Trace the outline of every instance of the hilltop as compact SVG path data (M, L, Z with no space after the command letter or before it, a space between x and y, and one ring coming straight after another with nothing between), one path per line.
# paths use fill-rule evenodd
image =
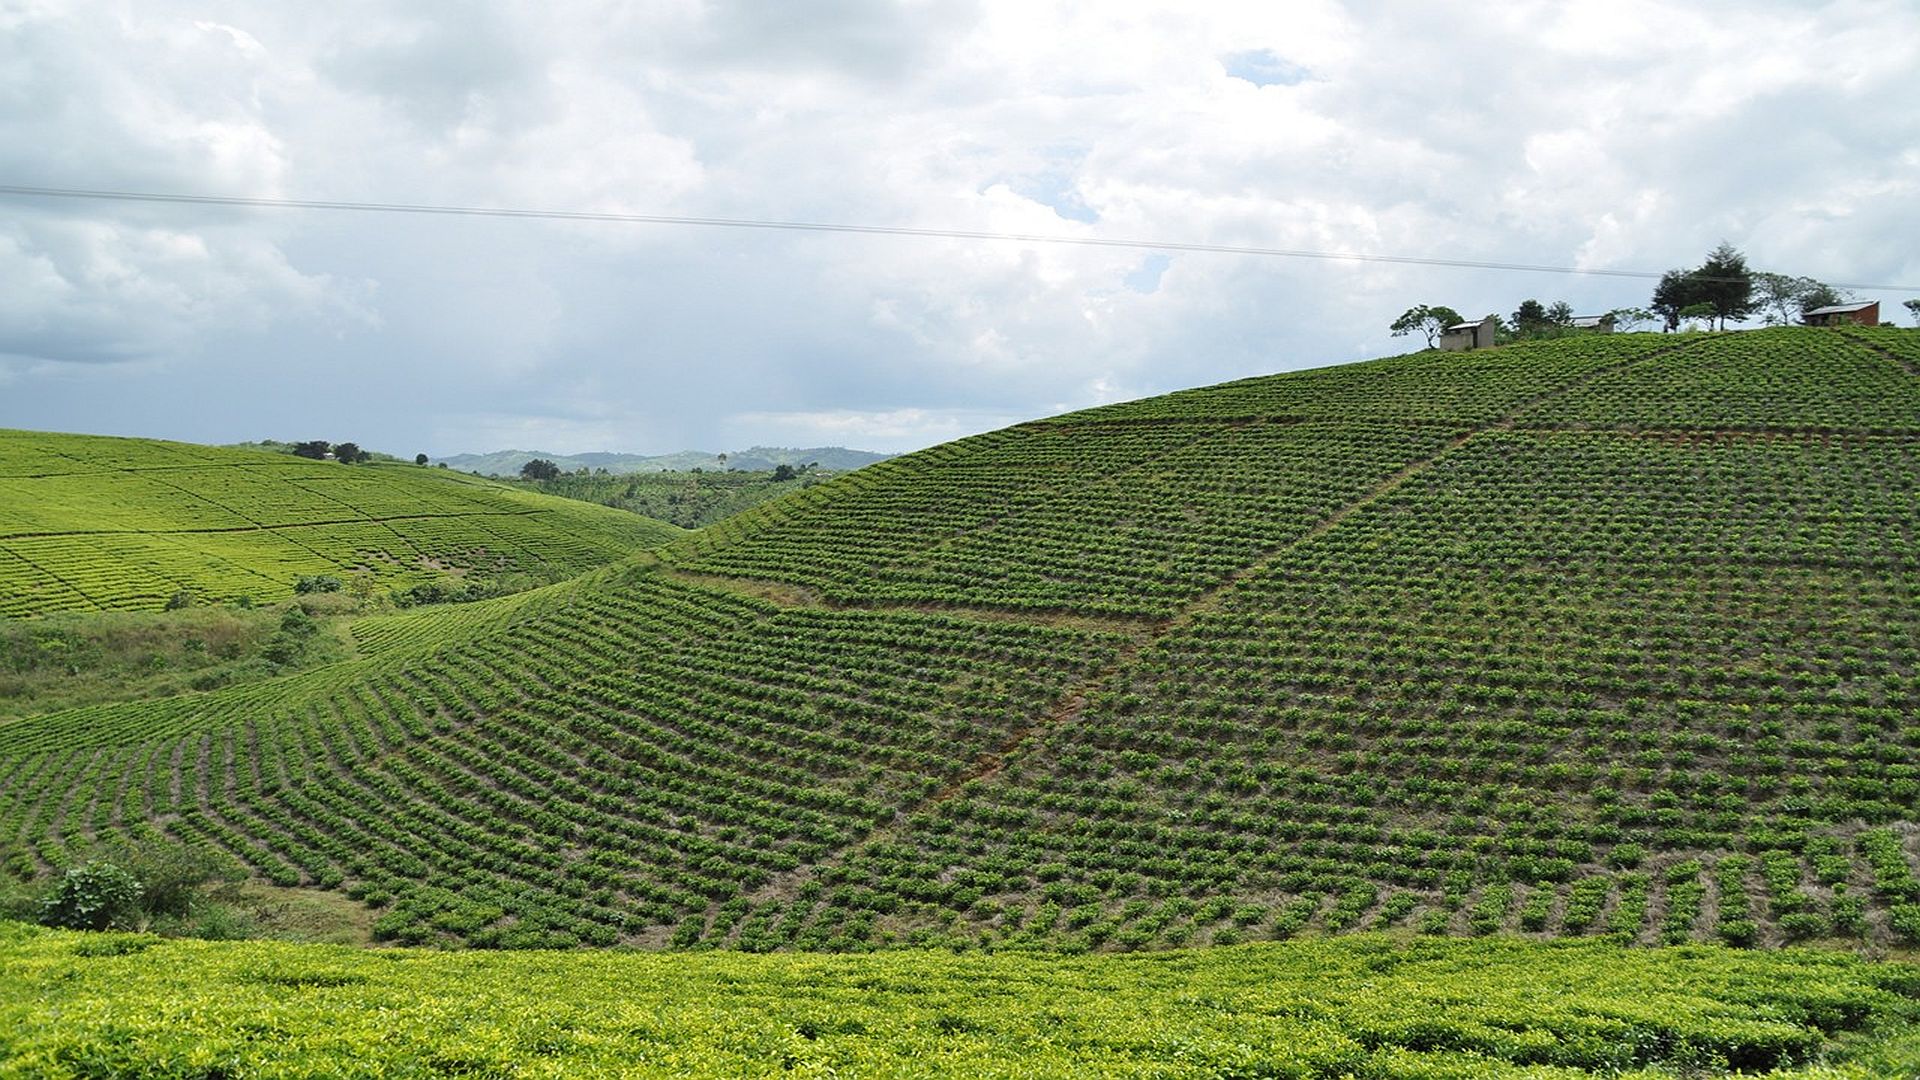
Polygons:
M1920 334L1787 329L1727 335L1611 335L1403 357L1227 383L1020 425L870 466L685 535L651 555L511 598L357 623L361 659L231 691L46 714L0 726L0 837L17 837L16 868L66 865L99 836L152 830L226 850L278 884L341 890L377 909L380 938L497 946L604 944L850 949L903 944L1132 949L1369 929L1771 944L1808 939L1890 944L1920 940L1920 673Z
M757 446L723 455L693 450L660 455L601 452L565 455L536 451L507 450L485 453L453 455L443 460L450 468L490 476L515 476L527 462L537 459L549 460L564 472L605 470L616 475L652 472L727 471L769 471L780 465L800 466L815 463L821 470L831 472L848 471L889 459L892 455L837 447L783 448Z
M681 531L671 525L596 506L540 495L442 470L387 463L344 465L271 452L151 440L0 430L0 616L28 616L60 611L157 610L172 602L272 601L288 597L301 577L367 575L382 591L506 580L542 583L566 578L669 540Z

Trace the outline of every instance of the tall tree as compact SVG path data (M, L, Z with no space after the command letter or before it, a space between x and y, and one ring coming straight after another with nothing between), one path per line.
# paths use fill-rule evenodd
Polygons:
M1851 295L1810 277L1762 272L1754 274L1755 302L1768 325L1789 325L1805 319L1806 312L1825 306L1847 302Z
M1920 327L1920 298L1905 300L1903 305L1910 313L1915 323L1916 327Z
M1613 317L1616 331L1629 332L1636 330L1640 325L1650 322L1659 317L1655 312L1643 308L1631 307L1611 309L1607 314Z
M1512 322L1515 333L1522 337L1532 336L1551 324L1551 319L1547 308L1536 299L1529 298L1521 303L1512 315Z
M292 453L297 456L314 460L323 460L331 451L331 444L325 440L311 440L296 443L293 448Z
M1808 312L1821 308L1849 302L1853 298L1851 294L1816 281L1809 280L1810 287L1798 298L1798 308L1800 317L1803 322Z
M1393 336L1402 336L1417 331L1424 334L1429 349L1434 348L1441 333L1448 326L1464 322L1463 317L1452 308L1441 305L1430 306L1422 304L1407 310L1390 325Z
M1789 325L1799 316L1801 298L1806 294L1813 283L1811 279L1772 272L1761 272L1754 275L1755 299L1767 325Z
M1665 272L1658 283L1649 304L1651 310L1663 320L1663 331L1670 332L1680 328L1681 312L1696 301L1697 287L1691 271L1676 269Z
M1747 266L1745 256L1724 241L1714 249L1694 275L1698 289L1695 301L1710 304L1721 329L1725 329L1727 319L1742 320L1752 314L1758 306L1754 298L1754 274Z
M539 481L552 480L561 475L561 470L554 462L544 459L535 458L522 465L520 472L521 479Z

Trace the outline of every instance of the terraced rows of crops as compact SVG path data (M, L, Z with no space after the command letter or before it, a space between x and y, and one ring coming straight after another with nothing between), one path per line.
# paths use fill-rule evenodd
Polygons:
M1920 430L1920 376L1897 359L1911 339L1800 330L1717 336L1587 338L1456 357L1422 356L1235 383L1013 428L864 469L676 542L663 559L465 610L375 620L359 631L369 658L227 693L42 716L0 728L0 838L23 864L63 865L91 835L152 827L226 848L272 879L341 888L381 906L383 936L505 945L576 942L819 948L988 941L1121 949L1390 926L1442 933L1612 934L1642 941L1920 940Z
M1476 423L1500 418L1529 400L1664 346L1660 338L1585 338L1558 349L1517 349L1494 365L1475 357L1451 367L1424 356L1237 383L1090 411L963 440L883 464L694 534L668 549L668 557L688 570L798 583L841 603L928 603L1125 615L1168 615L1263 554L1296 539L1397 472L1434 454Z
M1179 942L1197 931L1256 932L1312 914L1322 926L1382 925L1625 933L1648 940L1719 936L1742 942L1867 932L1866 900L1916 915L1912 875L1878 883L1858 831L1911 845L1920 781L1920 593L1911 558L1920 444L1773 438L1742 445L1513 432L1480 439L1236 588L1139 657L1076 724L1062 727L1018 767L915 820L913 829L829 869L831 881L936 880L989 854L1050 869L1045 882L982 907L920 908L917 920L1023 933L1023 921L1065 919L1091 941ZM1717 922L1690 892L1719 886Z
M377 575L383 587L401 587L458 574L536 573L546 577L570 576L665 541L679 532L672 526L604 508L548 498L436 470L384 465L344 466L275 454L142 440L0 431L0 618L69 610L158 609L183 591L203 601L283 599L299 577L362 570Z
M965 623L936 616L784 611L733 596L670 584L635 569L614 589L583 590L500 633L432 655L402 649L365 664L323 669L265 691L92 709L36 718L6 729L16 756L0 782L11 797L0 833L57 867L85 837L157 826L233 853L277 884L319 883L389 907L377 932L407 941L454 934L478 944L557 945L667 936L684 922L763 884L886 822L900 803L932 794L1027 724L1070 683L1110 659L1116 642L1092 634L1012 624ZM867 939L871 916L843 909L846 929L816 918L821 933L842 945Z

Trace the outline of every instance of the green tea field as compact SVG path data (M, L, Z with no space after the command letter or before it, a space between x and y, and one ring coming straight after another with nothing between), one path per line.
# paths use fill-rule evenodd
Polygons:
M569 577L676 536L675 527L613 510L545 497L445 471L390 464L343 465L273 453L147 440L0 430L0 618L61 611L157 610L181 595L200 602L283 600L302 576L370 573L385 590L456 578L524 575L545 581Z
M0 845L16 875L55 873L115 836L156 836L224 851L274 885L342 892L375 912L374 936L396 943L839 951L908 947L1131 951L1373 930L1411 934L1910 949L1920 937L1920 339L1912 331L1784 329L1727 334L1588 336L1461 354L1426 353L1236 382L1014 426L878 464L763 504L629 560L541 590L356 623L357 658L216 693L45 712L0 725ZM260 465L235 465L230 505L252 535L300 531L253 494ZM464 509L448 484L434 528L540 522L547 500L512 515ZM115 500L129 527L161 529L182 496ZM411 528L401 505L367 503L350 536ZM333 557L414 566L422 556L342 538ZM334 469L295 485L352 505L360 473ZM84 540L100 575L129 565ZM24 537L39 503L9 497ZM22 477L66 467L16 454ZM554 541L591 546L594 534L566 529Z
M611 952L484 954L192 941L45 931L0 923L0 1072L25 1076L523 1077L894 1076L1527 1078L1749 1076L1845 1079L1910 1076L1920 1067L1920 969L1810 951L1630 950L1594 943L1397 941L1379 936L1183 952L1073 958L904 951L866 956L651 955Z

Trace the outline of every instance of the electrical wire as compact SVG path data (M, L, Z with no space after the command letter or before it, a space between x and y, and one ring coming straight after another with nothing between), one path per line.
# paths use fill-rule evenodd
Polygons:
M555 220L994 241L1236 255L1657 280L1665 275L1658 271L1582 267L1240 245L842 223L540 209L370 202L101 190L0 184L0 196L403 214ZM1920 292L1920 286L1834 282L1833 287L1872 292ZM1702 278L1705 282L1743 280Z

